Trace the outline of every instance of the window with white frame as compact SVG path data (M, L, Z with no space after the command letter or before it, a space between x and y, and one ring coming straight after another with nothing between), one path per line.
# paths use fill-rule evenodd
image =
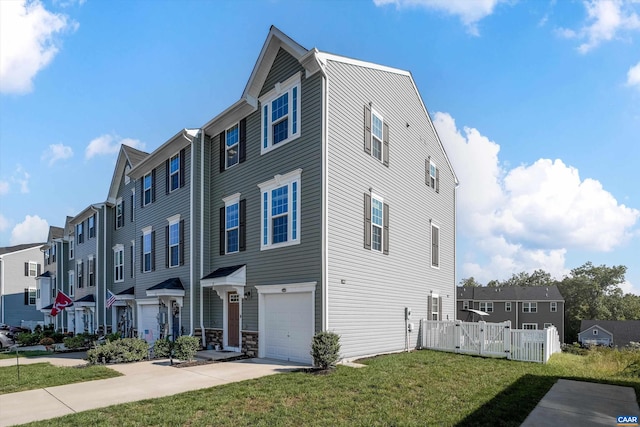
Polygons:
M29 262L28 265L28 276L31 277L37 277L38 275L38 266L37 262Z
M300 72L296 74L282 83L277 83L273 89L260 98L261 112L261 130L262 136L261 153L263 154L277 147L293 140L300 136L300 115L301 107Z
M169 182L170 186L169 190L170 192L180 188L180 164L181 160L180 158L180 154L176 154L170 158L169 167L170 167L169 172Z
M114 282L120 282L124 281L124 245L120 244L113 247L114 253Z
M537 311L537 302L523 302L522 305L523 309L523 313L536 313Z
M298 169L283 175L277 175L271 180L258 185L261 191L261 250L296 244L300 243L300 211L301 175L302 169Z
M536 330L538 329L538 325L535 323L523 323L522 325L522 329L529 330Z
M507 312L511 312L511 307L512 303L510 302L505 302L505 311Z
M168 265L170 268L175 267L180 265L180 219L179 215L169 219L168 232L168 255L169 253Z
M431 230L431 266L435 268L439 268L439 227L433 224L432 223Z
M91 238L95 237L96 233L96 225L95 223L96 219L96 215L94 214L88 218L88 230L89 236L87 237Z
M492 313L493 311L493 302L483 301L481 302L479 302L479 310L488 313Z
M239 124L237 123L225 131L225 157L226 169L239 163L239 145L240 137Z
M593 329L593 335L598 335L598 330L597 329Z
M153 267L152 248L152 232L151 228L147 228L149 229L143 230L143 245L142 249L143 257L143 265L142 267L144 272L148 272L152 271Z
M74 259L75 245L75 240L72 236L69 240L69 259Z
M371 250L382 252L383 248L383 236L384 212L383 205L384 207L383 199L373 194L371 196Z
M152 203L153 195L153 173L149 173L143 176L143 205L145 206Z
M429 170L430 186L435 189L436 181L437 167L433 161L429 161Z
M84 241L84 221L76 225L76 232L77 242L78 244L82 244Z
M88 259L88 286L95 286L95 261L94 257L90 256Z
M81 261L77 261L76 270L77 268L77 288L83 288L84 286L84 265L83 261L79 260Z
M440 305L440 299L438 295L434 293L431 297L431 320L441 320L443 319L439 319Z
M118 198L116 202L116 216L115 214L116 225L115 223L116 228L120 228L124 226L124 203L122 199L123 198Z
M240 214L239 201L240 194L239 193L224 199L225 205L225 220L224 218L225 227L224 231L225 235L225 253L234 253L239 251Z
M30 287L28 290L28 305L35 305L38 295L37 289L35 288Z
M557 302L551 302L550 305L550 311L553 312L557 312Z
M68 273L68 286L69 296L72 297L74 296L75 286L75 275L73 270L69 270Z
M381 161L383 160L383 117L374 110L372 108L371 113L371 132L372 136L371 141L371 155Z

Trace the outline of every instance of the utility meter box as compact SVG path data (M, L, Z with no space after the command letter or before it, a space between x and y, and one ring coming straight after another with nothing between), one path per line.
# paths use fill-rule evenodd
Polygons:
M414 323L408 323L407 328L408 332L413 332L414 328Z
M411 318L411 308L409 307L405 307L405 319L408 320Z

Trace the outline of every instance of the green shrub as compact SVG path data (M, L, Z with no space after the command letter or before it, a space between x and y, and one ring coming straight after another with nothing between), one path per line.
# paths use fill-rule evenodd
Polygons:
M175 342L175 346L174 355L177 359L184 361L192 361L197 351L200 350L200 338L193 336L184 335L177 338Z
M22 332L17 335L17 340L20 345L25 346L30 346L37 345L43 337L41 332L35 332L31 333L27 332Z
M116 333L118 332L115 333L107 334L105 338L108 341L115 341L121 339L121 337L120 333Z
M107 363L124 363L140 361L148 358L148 345L146 341L142 339L132 338L125 338L113 341L108 341L93 348L87 351L87 358L90 364Z
M166 358L170 356L170 351L173 343L172 343L167 339L159 339L155 341L153 349L155 357L160 358Z
M86 345L85 341L85 337L81 335L75 335L77 336L69 337L65 337L63 340L64 346L68 349L75 349L84 348Z
M47 337L43 337L39 342L40 345L49 346L53 345L56 342L52 339L54 338Z
M314 365L325 370L330 368L334 368L339 358L340 346L339 339L340 339L339 335L333 332L325 331L316 333L312 340L311 349L311 354L313 358Z

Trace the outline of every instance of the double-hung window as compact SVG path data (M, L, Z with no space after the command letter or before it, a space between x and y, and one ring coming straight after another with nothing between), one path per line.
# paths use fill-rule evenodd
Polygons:
M69 296L72 297L74 296L75 284L75 275L73 270L69 270L68 273L68 286Z
M524 302L522 303L523 309L523 313L536 313L537 311L537 302Z
M375 195L372 195L371 202L371 248L372 250L381 252L383 247L383 200Z
M277 147L293 140L300 136L301 125L300 120L301 104L300 73L297 73L285 81L274 85L276 87L260 98L261 112L261 142L261 153L263 154Z
M426 160L426 184L430 187L434 189L439 194L439 169L433 161L432 161L430 157Z
M365 232L364 245L365 249L384 253L386 256L389 252L389 205L383 202L383 198L372 193L364 193L364 225Z
M557 302L551 302L550 305L550 311L553 312L557 312Z
M493 311L493 302L479 302L479 310L488 313L492 313Z
M169 165L169 192L173 191L180 188L180 164L181 160L180 158L180 154L176 154L170 158Z
M300 243L300 218L301 168L283 175L276 175L272 180L258 185L261 191L261 250Z
M431 296L431 320L443 320L439 318L440 308L440 304L441 302L439 297L436 293Z
M115 223L116 228L120 228L123 227L124 223L124 202L122 198L118 198L116 202L116 225Z
M114 246L113 251L114 249L114 282L120 282L124 281L124 246L121 244Z
M38 275L38 263L34 262L29 262L24 264L26 264L26 272L25 276L32 277L37 277Z
M364 151L381 162L388 167L389 165L389 127L381 114L369 105L365 105L364 130Z
M522 325L522 329L527 330L537 330L538 328L538 324L536 323L523 323Z
M77 287L79 288L83 288L84 286L84 265L82 260L78 261L76 266L77 270Z
M153 245L154 247L154 233L150 227L143 229L142 244L142 272L151 272L154 268Z
M94 286L95 284L95 260L91 255L88 260L88 286Z
M155 197L155 168L152 172L145 175L142 180L142 189L143 193L141 201L143 207L144 206L149 205L154 201Z
M184 222L180 220L180 215L176 215L167 219L169 223L166 228L166 249L167 253L166 266L170 268L183 264L183 233Z
M95 237L96 233L96 225L95 223L96 219L96 215L94 214L88 218L88 230L89 236L87 237L91 238Z
M439 227L432 224L431 229L431 266L435 268L439 268Z
M82 244L84 241L84 221L76 225L76 235L78 244Z
M383 120L382 116L375 112L375 110L371 110L371 128L372 140L371 152L372 156L382 161L383 147Z
M71 237L69 240L69 259L74 259L75 245L75 238Z
M36 288L28 288L28 305L36 305L36 301L38 296L38 293Z
M230 128L226 130L225 143L226 145L225 150L226 168L228 168L239 163L239 145L240 137L239 124L236 124Z
M224 211L224 232L223 230L224 235L221 234L221 238L224 238L224 253L234 253L240 251L240 194L238 193L224 199L225 204Z
M511 302L505 302L505 312L511 312Z

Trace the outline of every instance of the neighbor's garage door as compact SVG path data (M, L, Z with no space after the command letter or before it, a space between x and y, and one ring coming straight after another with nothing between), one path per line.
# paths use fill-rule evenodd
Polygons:
M312 292L302 292L300 293L278 294L265 294L265 357L305 363L311 363L310 346L313 335L312 302Z
M140 323L141 327L138 333L138 337L146 340L151 345L159 338L158 309L158 305L140 305Z

